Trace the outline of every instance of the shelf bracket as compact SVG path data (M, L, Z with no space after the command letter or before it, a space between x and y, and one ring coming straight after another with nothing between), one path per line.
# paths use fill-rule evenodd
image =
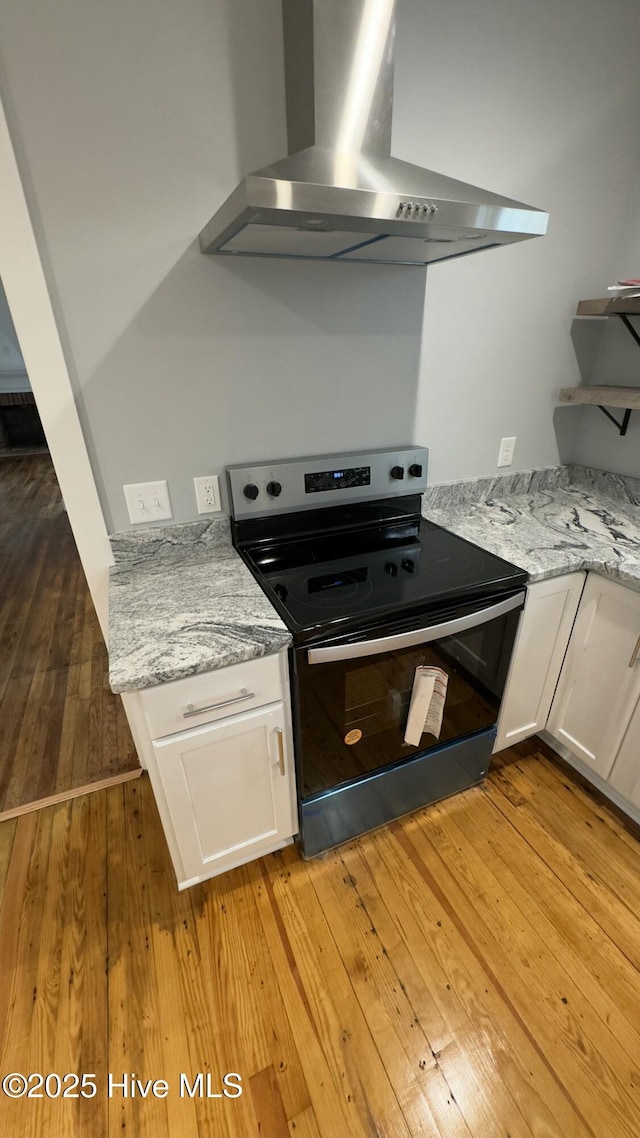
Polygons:
M620 436L626 435L631 412L629 408L624 411L624 415L621 423L602 405L597 405L599 408L618 429Z
M605 407L600 406L600 408L614 424L618 427L620 436L626 435L628 425L631 413L631 409L626 409L621 424L607 411ZM626 313L621 312L617 314L638 346L640 347L640 335L632 323Z
M632 336L639 347L640 345L640 335L629 319L628 314L621 312L617 314L620 318L629 332Z

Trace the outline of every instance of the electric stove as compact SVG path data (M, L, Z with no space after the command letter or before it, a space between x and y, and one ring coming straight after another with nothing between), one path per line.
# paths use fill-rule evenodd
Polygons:
M427 450L412 447L295 459L228 468L234 543L292 634L290 665L301 848L310 857L427 803L481 781L488 768L499 708L524 596L527 572L421 517L421 495L426 486ZM417 668L427 665L446 672L448 687L442 726L438 739L424 732L418 745L408 745L403 738Z

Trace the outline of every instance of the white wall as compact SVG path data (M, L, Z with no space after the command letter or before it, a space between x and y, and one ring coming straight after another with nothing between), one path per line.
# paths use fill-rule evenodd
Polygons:
M108 528L128 526L121 483L167 477L177 520L195 516L192 476L217 471L231 461L416 441L431 446L431 480L486 474L494 469L499 437L517 434L516 468L556 463L555 392L579 378L570 322L578 297L600 294L617 268L623 220L640 156L636 127L640 105L640 8L634 0L538 0L429 0L400 0L394 138L396 155L552 211L548 237L429 269L416 269L202 258L195 236L242 174L285 153L280 0L120 0L97 6L74 0L5 0L0 11L0 86L28 194Z

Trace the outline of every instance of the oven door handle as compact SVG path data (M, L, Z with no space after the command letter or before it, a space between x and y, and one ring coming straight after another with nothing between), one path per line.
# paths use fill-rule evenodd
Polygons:
M438 625L433 625L381 638L309 649L307 654L308 664L328 663L369 656L426 643L470 629L488 622L522 606L526 595L524 590L515 595L484 609Z

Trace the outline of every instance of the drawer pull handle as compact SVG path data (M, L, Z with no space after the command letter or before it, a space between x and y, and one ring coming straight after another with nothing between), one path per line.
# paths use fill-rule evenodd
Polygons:
M640 635L637 641L629 663L629 668L633 668L640 652Z
M187 718L200 715L207 712L249 700L255 698L255 693L247 691L247 689L243 688L240 695L236 697L201 707L196 707L192 704L187 704L187 710L183 713L183 717Z
M278 760L280 775L285 776L285 764L284 745L283 732L281 728L275 728L275 730L278 742L279 760Z

